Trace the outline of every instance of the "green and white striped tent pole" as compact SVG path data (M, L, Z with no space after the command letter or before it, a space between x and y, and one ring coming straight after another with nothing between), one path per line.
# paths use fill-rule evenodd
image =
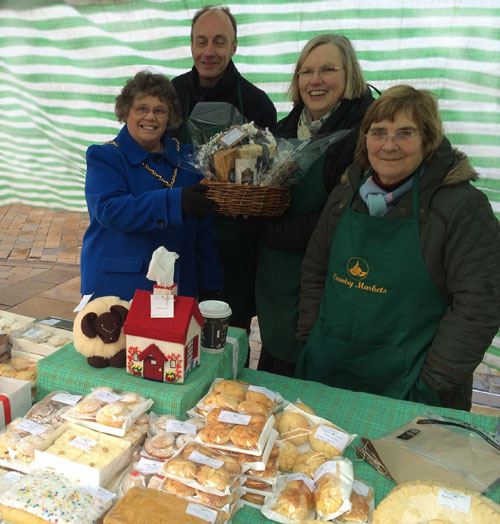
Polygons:
M126 80L142 69L147 68L174 77L192 66L189 42L190 18L206 2L186 0L0 0L0 206L20 201L34 206L55 207L73 211L86 211L84 195L85 151L90 144L103 142L113 137L120 127L113 114L114 100ZM292 106L286 95L293 67L299 52L307 40L322 32L341 33L352 39L368 82L382 90L399 83L430 89L437 95L447 135L455 146L467 153L481 177L476 185L486 193L496 214L500 219L500 0L332 0L326 1L236 0L228 4L237 19L239 45L234 60L241 73L269 94L282 118ZM500 348L500 337L493 344Z

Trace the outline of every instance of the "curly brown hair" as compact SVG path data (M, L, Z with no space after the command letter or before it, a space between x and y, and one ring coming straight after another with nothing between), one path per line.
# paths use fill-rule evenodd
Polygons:
M147 71L140 71L133 78L128 79L120 94L117 97L115 103L115 114L119 122L125 122L129 112L135 99L150 96L156 97L166 104L168 108L168 128L176 128L182 123L182 116L180 103L177 94L173 85L165 75L161 74L157 74Z

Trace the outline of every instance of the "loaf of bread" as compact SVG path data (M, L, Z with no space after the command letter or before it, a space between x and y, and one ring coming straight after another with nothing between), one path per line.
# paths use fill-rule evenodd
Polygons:
M108 513L104 519L104 524L136 524L139 522L153 522L156 524L207 524L207 520L205 520L187 512L189 506L198 506L185 499L160 491L152 489L133 487L123 496L112 510ZM214 524L221 523L221 516L214 510L205 507L201 507L205 510L213 512L214 520Z
M408 481L400 484L388 493L375 510L373 516L373 524L418 524L424 522L450 522L454 524L498 524L500 520L500 506L478 492L436 481Z

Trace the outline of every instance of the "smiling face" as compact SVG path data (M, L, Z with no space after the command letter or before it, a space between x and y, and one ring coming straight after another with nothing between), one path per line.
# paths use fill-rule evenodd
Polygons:
M193 26L191 48L194 64L199 76L199 82L202 87L212 87L222 78L230 61L232 56L235 54L237 46L233 27L229 18L224 12L215 10L207 12L200 16Z
M395 184L413 173L423 161L424 157L422 136L418 134L394 144L393 139L389 138L385 141L377 142L367 137L366 144L368 159L375 172L379 175L380 180L387 185ZM395 114L393 122L386 120L372 123L369 131L374 130L384 131L390 136L395 135L398 131L407 130L415 132L420 132L411 115L404 111L401 111Z
M132 138L144 148L150 152L157 151L161 151L161 138L166 129L168 121L168 106L157 97L149 96L137 97L134 100L126 118L126 122L127 128Z
M310 112L315 121L323 116L336 105L343 95L346 87L345 69L333 70L344 65L341 54L337 46L329 43L316 46L308 55L300 67L298 83L300 95L306 107ZM312 75L305 75L300 73L306 71L314 71ZM321 68L323 74L319 73Z

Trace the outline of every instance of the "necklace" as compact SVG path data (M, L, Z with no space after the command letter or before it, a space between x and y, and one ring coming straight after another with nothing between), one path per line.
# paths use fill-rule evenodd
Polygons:
M141 165L143 167L156 178L167 187L172 188L174 185L178 171L178 167L175 167L173 171L172 177L170 182L167 182L163 177L144 162L142 162ZM172 138L175 142L176 147L176 151L179 152L180 150L180 144L177 138ZM116 141L109 141L104 143L110 143L118 147L120 147Z

